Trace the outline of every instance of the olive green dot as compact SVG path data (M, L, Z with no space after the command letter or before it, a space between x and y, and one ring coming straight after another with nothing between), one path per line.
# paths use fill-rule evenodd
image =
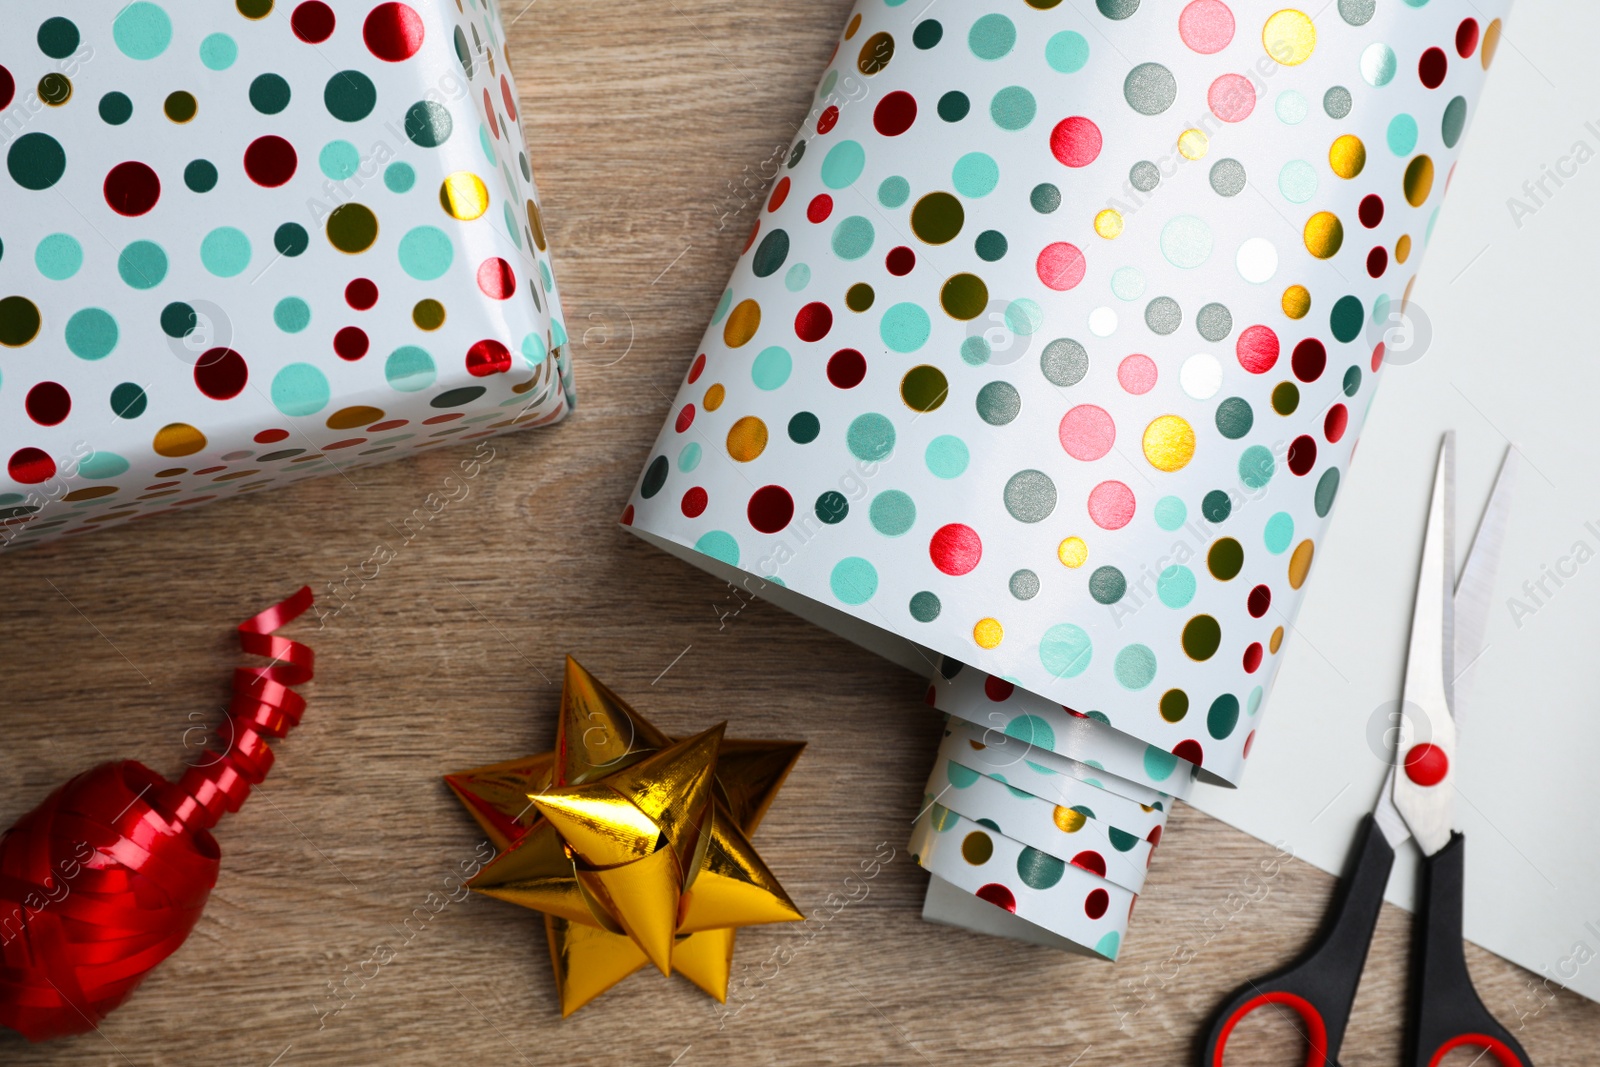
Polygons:
M1275 387L1271 395L1271 403L1274 410L1279 414L1285 416L1290 415L1297 409L1300 397L1298 388L1293 382L1285 381Z
M1243 566L1244 556L1242 545L1232 537L1220 539L1212 545L1208 553L1208 568L1213 576L1222 581L1227 581L1237 576Z
M846 306L851 310L857 312L863 312L871 308L874 302L875 294L871 285L863 282L852 285L848 290L846 296Z
M1160 713L1163 719L1170 723L1177 723L1185 717L1189 709L1189 698L1183 690L1174 688L1167 691L1162 695L1159 704Z
M917 237L930 244L945 244L958 235L965 221L965 212L959 200L952 194L940 191L927 194L918 200L912 210L910 219L912 228Z
M948 395L948 380L942 371L931 365L920 365L909 370L902 381L901 388L902 397L907 406L918 412L934 411L943 404Z
M1216 653L1221 641L1221 629L1216 619L1208 615L1197 615L1186 624L1182 633L1181 642L1185 652L1192 659L1198 661L1207 660Z
M980 316L988 303L989 292L986 284L978 277L969 273L958 273L947 280L942 287L940 295L941 305L947 313L958 320L969 321Z
M197 101L193 94L180 90L169 94L164 101L163 110L166 116L175 123L183 124L192 120L197 113L198 107Z

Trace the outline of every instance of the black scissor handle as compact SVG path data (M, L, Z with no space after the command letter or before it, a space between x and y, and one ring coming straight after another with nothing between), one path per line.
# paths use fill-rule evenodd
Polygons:
M1395 854L1370 814L1363 819L1352 849L1353 863L1338 886L1323 926L1310 946L1289 965L1237 989L1215 1013L1201 1049L1200 1067L1222 1067L1228 1037L1241 1019L1262 1007L1293 1010L1305 1025L1302 1032L1308 1046L1306 1067L1337 1067L1337 1057L1366 958Z
M1464 869L1464 836L1454 832L1449 843L1436 854L1424 859L1419 888L1419 906L1413 938L1412 984L1406 1044L1406 1067L1436 1067L1449 1051L1460 1046L1487 1050L1501 1067L1532 1067L1529 1059L1518 1042L1483 1005L1471 981L1464 955L1462 932Z

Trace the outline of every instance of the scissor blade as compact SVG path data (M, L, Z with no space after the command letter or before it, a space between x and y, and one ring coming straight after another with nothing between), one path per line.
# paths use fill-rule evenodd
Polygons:
M1455 671L1450 692L1452 712L1459 726L1470 694L1473 668L1486 649L1486 632L1519 464L1519 453L1513 448L1508 448L1457 584L1454 596L1455 614Z
M1455 725L1450 709L1451 662L1453 655L1453 473L1454 432L1445 434L1437 463L1411 625L1402 706L1404 725L1395 756L1393 802L1425 854L1432 855L1449 842L1452 825Z

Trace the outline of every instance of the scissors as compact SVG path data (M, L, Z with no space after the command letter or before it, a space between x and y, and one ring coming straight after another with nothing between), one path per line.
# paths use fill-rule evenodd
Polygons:
M1414 927L1404 1067L1436 1067L1453 1048L1479 1048L1503 1067L1531 1067L1520 1044L1484 1007L1471 982L1463 951L1464 837L1453 825L1457 725L1465 693L1457 675L1456 661L1465 658L1464 673L1481 653L1509 508L1517 454L1508 449L1458 585L1454 579L1454 432L1445 434L1436 468L1409 638L1398 745L1374 810L1362 819L1349 862L1318 937L1295 961L1272 973L1244 984L1218 1009L1205 1036L1200 1067L1221 1067L1228 1039L1241 1018L1268 1005L1298 1014L1308 1046L1306 1067L1335 1066L1397 849L1413 838L1423 855Z

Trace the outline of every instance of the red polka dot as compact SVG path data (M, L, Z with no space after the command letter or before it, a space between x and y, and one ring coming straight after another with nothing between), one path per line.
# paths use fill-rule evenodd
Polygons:
M1244 330L1236 343L1236 356L1241 366L1250 373L1263 374L1270 370L1277 362L1280 352L1280 342L1275 332L1265 325L1253 325Z
M1373 228L1380 224L1384 215L1384 205L1382 199L1374 193L1363 198L1358 209L1358 216L1363 226Z
M1065 451L1074 458L1084 461L1098 460L1110 452L1115 443L1116 433L1114 419L1104 408L1089 403L1072 407L1063 417L1058 428L1058 438Z
M1172 749L1174 755L1198 767L1203 766L1203 749L1197 741L1190 739L1181 742Z
M929 552L933 563L941 572L955 576L968 575L978 564L982 555L982 544L978 533L970 527L963 524L956 523L946 525L937 530L930 540Z
M761 220L757 218L747 237L746 243L740 251L741 256L747 252L754 245L761 228Z
M825 337L831 329L833 322L833 315L830 308L822 302L813 302L802 307L796 316L794 327L797 335L802 341L813 342L819 341Z
M469 348L466 358L466 368L471 375L480 377L509 372L512 363L510 351L503 343L493 339L485 339L475 343Z
M1061 120L1053 129L1050 140L1052 152L1060 162L1069 167L1080 168L1092 163L1100 153L1104 141L1099 127L1087 117L1073 116Z
M1344 404L1340 403L1334 405L1327 413L1324 424L1324 431L1326 439L1331 443L1336 443L1341 440L1346 430L1348 422L1348 410Z
M476 278L478 286L483 293L492 299L505 300L512 296L516 288L516 277L512 267L507 261L499 257L491 257L483 262L477 269Z
M1179 17L1179 36L1189 48L1200 54L1210 55L1221 51L1231 42L1235 31L1234 17L1227 5L1219 0L1194 0L1184 8Z
M32 447L25 447L14 452L8 463L8 473L14 481L24 484L38 484L52 477L56 472L56 465L49 455L40 449Z
M511 84L506 74L501 74L500 81L501 97L509 118L513 122L518 121L516 101L515 95L512 90Z
M889 273L898 277L907 275L914 269L916 262L915 252L911 248L904 246L896 246L886 255L885 264Z
M1120 481L1111 480L1100 483L1091 490L1088 499L1088 509L1091 519L1103 529L1114 530L1124 527L1132 520L1136 509L1136 499L1129 487Z
M1368 254L1366 263L1367 271L1372 278L1380 278L1385 272L1388 265L1388 254L1386 248L1382 246L1375 246Z
M840 114L839 107L831 105L819 115L816 125L817 134L824 135L831 131L837 124Z
M1443 50L1437 47L1431 47L1423 53L1419 61L1418 71L1420 80L1425 87L1431 89L1437 88L1445 79L1448 68L1448 59Z
M687 431L693 423L696 415L696 409L694 404L685 404L678 414L675 424L676 432L681 434Z
M1314 438L1308 435L1300 435L1292 441L1289 448L1286 462L1291 472L1297 476L1305 476L1315 467L1317 448Z
M349 361L357 361L367 354L370 342L366 332L357 327L349 326L341 329L336 333L334 340L334 349L340 358Z
M791 188L791 180L788 176L784 176L776 184L770 196L767 207L769 212L776 212L786 200Z
M917 116L917 105L914 97L905 91L894 91L885 96L878 104L874 113L874 125L877 131L884 136L893 137L904 133L912 126Z
M1253 673L1260 668L1264 652L1263 646L1258 642L1254 642L1245 649L1242 659L1243 669L1248 673Z
M984 685L985 694L989 700L996 702L1003 702L1009 699L1015 690L1015 685L1007 680L990 675L986 677Z
M820 194L809 203L806 212L808 220L813 223L821 223L829 217L833 208L833 201L830 195Z
M1156 364L1147 355L1135 354L1122 359L1117 372L1118 382L1125 391L1133 395L1144 395L1153 389L1158 379L1158 370Z
M13 99L15 91L15 81L8 69L0 64L0 109L8 107Z
M635 512L633 504L628 504L619 519L620 524L626 526L633 526Z
M1270 608L1272 597L1270 588L1264 584L1254 586L1247 598L1247 609L1252 618L1261 618Z
M53 381L45 381L35 385L27 392L25 400L25 409L30 418L39 425L50 426L58 425L66 419L71 409L71 398L65 387Z
M1105 915L1109 907L1110 898L1108 892L1102 888L1096 888L1087 895L1084 905L1085 914L1092 920L1098 920Z
M1418 785L1427 788L1438 784L1447 776L1449 769L1449 758L1444 749L1430 743L1421 743L1414 746L1407 752L1404 763L1405 770L1408 778Z
M1075 246L1066 242L1055 242L1045 247L1039 254L1036 264L1036 274L1046 286L1057 291L1071 290L1081 282L1087 269L1083 253Z
M1072 865L1091 872L1105 878L1107 868L1103 856L1096 851L1086 850L1078 853L1071 860Z
M345 289L345 298L348 305L354 310L363 311L371 309L376 303L378 299L378 287L373 281L363 278L359 278L350 282Z
M1372 372L1376 373L1383 362L1385 350L1385 346L1383 342L1379 342L1375 347L1371 356L1370 365Z
M297 155L292 143L274 134L257 138L247 147L244 157L244 167L247 174L256 184L271 188L282 186L292 178L297 168Z
M220 347L207 350L194 365L194 381L203 394L212 399L223 400L230 399L243 391L248 379L248 368L243 356L231 348Z
M1242 750L1243 757L1248 758L1253 747L1253 742L1257 731L1251 730L1247 737Z
M417 12L404 3L388 2L377 5L368 15L363 26L363 37L367 47L377 58L389 62L400 62L413 56L422 46L425 34L424 24Z
M497 140L500 138L500 128L494 107L487 88L482 91L483 113L492 137Z
M1463 58L1469 58L1475 51L1479 42L1479 26L1476 20L1472 18L1466 18L1458 27L1455 39L1457 54Z
M980 887L975 893L978 898L1013 913L1017 910L1014 894L1006 886L996 883L989 883Z
M291 17L291 27L296 37L305 43L316 44L324 42L332 35L336 24L335 14L329 6L319 0L308 0L296 7Z
M686 491L682 497L680 505L682 513L688 518L696 518L704 512L708 504L708 493L703 487L695 486Z
M123 216L134 217L145 214L153 208L159 199L161 188L159 178L151 167L141 162L122 162L111 169L104 181L103 188L105 200L114 211Z
M1256 102L1255 88L1250 79L1242 75L1229 73L1222 75L1212 82L1207 94L1208 107L1222 121L1233 123L1242 121L1252 113Z
M1326 350L1322 342L1316 338L1307 338L1297 344L1291 358L1291 366L1296 377L1303 382L1312 382L1320 377L1326 367Z
M841 389L852 389L864 379L867 368L865 357L856 349L842 349L831 356L827 365L827 376L831 384Z
M747 508L747 517L752 527L763 533L773 534L783 530L794 516L794 502L790 493L779 485L769 485L756 490L750 499Z
M693 384L700 378L705 368L707 361L707 357L705 353L700 353L693 362L686 380L688 384Z
M261 431L254 435L253 439L256 443L267 444L275 443L286 439L289 435L289 431L279 428L274 428Z
M1162 835L1162 826L1159 825L1152 828L1146 839L1152 845L1152 850L1159 845Z

